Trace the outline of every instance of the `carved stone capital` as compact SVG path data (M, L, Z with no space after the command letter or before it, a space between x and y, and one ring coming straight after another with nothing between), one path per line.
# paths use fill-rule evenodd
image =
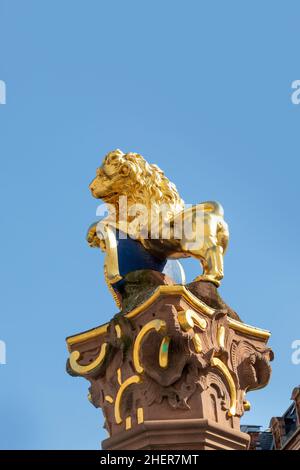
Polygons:
M179 422L192 423L197 420L197 426L206 421L236 436L240 435L245 449L248 439L239 429L240 418L250 407L245 392L263 387L268 383L271 372L269 363L273 357L272 351L266 346L270 334L266 331L246 325L228 316L227 309L216 309L209 306L182 286L160 286L145 302L126 314L116 316L107 324L85 333L67 338L70 355L66 369L71 375L84 377L91 382L89 400L96 407L101 407L105 417L105 426L112 440L105 441L104 448L120 448L120 436L126 436L126 432L139 428L161 430L162 423ZM195 440L189 448L194 449L204 448L203 442ZM166 449L173 448L164 439Z

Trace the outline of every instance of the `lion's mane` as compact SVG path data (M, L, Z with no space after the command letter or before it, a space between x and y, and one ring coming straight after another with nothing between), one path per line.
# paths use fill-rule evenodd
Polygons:
M170 218L183 210L184 204L174 184L165 176L163 171L156 164L150 164L138 153L124 153L118 149L107 154L102 165L108 164L113 162L116 168L116 176L125 173L121 180L122 184L118 186L118 190L108 202L113 205L118 206L119 196L126 196L128 199L128 205L137 204L144 204L150 209L151 206L152 213L159 213L160 209L163 205L168 208Z

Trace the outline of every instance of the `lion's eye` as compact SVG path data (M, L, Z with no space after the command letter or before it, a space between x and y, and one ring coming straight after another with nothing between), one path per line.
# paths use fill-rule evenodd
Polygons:
M110 175L107 174L103 168L102 173L102 177L104 177L106 179L110 179Z

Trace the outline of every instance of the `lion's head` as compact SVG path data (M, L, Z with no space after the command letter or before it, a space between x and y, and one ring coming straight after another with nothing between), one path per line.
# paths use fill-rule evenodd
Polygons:
M98 168L95 179L91 182L90 187L92 194L95 198L100 199L113 206L118 210L119 200L120 196L126 196L128 208L134 204L141 204L145 205L154 212L158 212L162 205L167 206L169 213L173 215L183 210L184 204L174 184L170 182L161 169L156 165L148 163L140 154L134 153L130 153L124 154L121 150L117 149L107 154L100 168Z

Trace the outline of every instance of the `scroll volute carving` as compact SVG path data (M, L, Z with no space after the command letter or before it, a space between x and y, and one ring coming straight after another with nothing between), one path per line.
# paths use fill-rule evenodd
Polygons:
M164 319L166 323L164 332L151 331L144 339L140 351L141 359L144 365L145 374L162 386L167 387L175 383L180 379L187 364L194 364L201 368L205 367L207 364L203 356L203 350L201 350L201 354L196 351L194 341L195 335L201 333L193 331L184 331L181 326L178 320L178 310L180 313L180 306L166 305L163 310L157 312L157 316ZM160 354L162 354L163 340L168 337L168 343L165 347L166 361L164 365L160 364ZM205 341L200 342L206 350Z
M269 381L271 374L271 368L269 362L273 360L273 352L268 348L261 348L257 347L245 340L234 341L232 345L231 351L234 368L237 374L239 381L239 386L245 390L253 390L264 387Z

